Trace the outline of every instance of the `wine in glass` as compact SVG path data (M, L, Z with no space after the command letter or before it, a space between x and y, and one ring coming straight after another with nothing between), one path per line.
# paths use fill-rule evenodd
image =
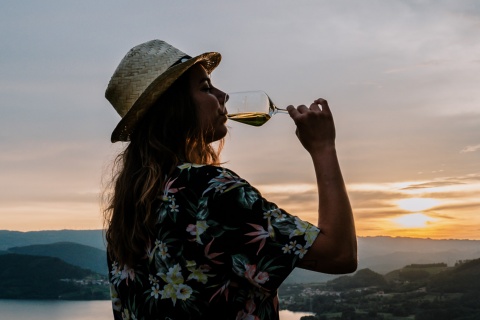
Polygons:
M266 93L262 91L245 91L243 92L239 92L229 93L226 97L225 106L228 112L227 117L232 120L246 124L256 126L260 126L267 122L275 113L288 113L287 109L282 109L277 107Z

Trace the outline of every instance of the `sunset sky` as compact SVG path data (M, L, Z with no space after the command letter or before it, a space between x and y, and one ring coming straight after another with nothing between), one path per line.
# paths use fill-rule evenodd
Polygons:
M86 1L25 0L0 2L0 190L0 229L27 231L51 229L98 229L102 227L99 195L111 161L123 144L110 144L110 134L120 118L104 97L106 86L118 63L131 47L152 39L163 39L193 56L208 51L219 51L224 58L212 75L212 83L225 91L265 90L278 106L309 104L319 96L329 101L337 126L337 150L354 211L359 236L402 236L441 239L480 239L480 2L476 0L386 1L382 0L298 1L122 1L118 0ZM317 200L311 160L294 135L295 128L288 115L277 114L261 128L231 122L222 159L231 168L258 188L266 198L292 213L312 222L316 221Z

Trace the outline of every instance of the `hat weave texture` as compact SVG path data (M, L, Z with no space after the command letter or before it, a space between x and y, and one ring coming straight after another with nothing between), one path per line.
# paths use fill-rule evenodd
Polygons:
M105 96L122 118L114 130L111 137L112 142L130 140L130 135L139 121L160 96L164 92L187 70L197 63L201 63L210 74L220 62L222 56L216 52L208 52L193 58L162 40L151 40L132 48L124 57L113 74L106 90Z

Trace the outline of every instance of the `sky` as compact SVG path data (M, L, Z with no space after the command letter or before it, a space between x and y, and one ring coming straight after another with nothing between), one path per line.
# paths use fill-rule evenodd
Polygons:
M103 225L99 195L108 179L112 160L125 144L110 144L110 135L120 118L104 97L106 86L117 65L130 48L147 40L162 39L193 56L210 50L222 53L222 62L212 75L213 84L226 92L264 90L279 107L312 103L315 98L327 98L334 116L337 132L337 151L354 212L358 236L395 236L440 239L480 239L480 31L480 3L475 0L452 0L386 1L382 0L296 1L274 0L260 1L123 1L7 0L0 2L0 229L24 231L70 229L100 229ZM288 115L276 114L262 127L251 127L231 121L222 158L225 164L260 190L264 196L289 212L311 222L316 223L317 201L313 168L310 157L297 140L294 125Z

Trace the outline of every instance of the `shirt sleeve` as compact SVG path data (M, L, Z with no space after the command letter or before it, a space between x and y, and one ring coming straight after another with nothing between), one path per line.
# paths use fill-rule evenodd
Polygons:
M244 180L236 176L234 172L224 170L220 182L212 179L210 183L212 191L210 195L211 212L217 221L226 226L228 233L223 235L224 245L231 259L232 270L239 277L249 282L254 286L271 291L275 291L294 269L299 260L303 258L315 240L320 231L317 227L292 215L277 207L277 205L264 199L259 192Z

